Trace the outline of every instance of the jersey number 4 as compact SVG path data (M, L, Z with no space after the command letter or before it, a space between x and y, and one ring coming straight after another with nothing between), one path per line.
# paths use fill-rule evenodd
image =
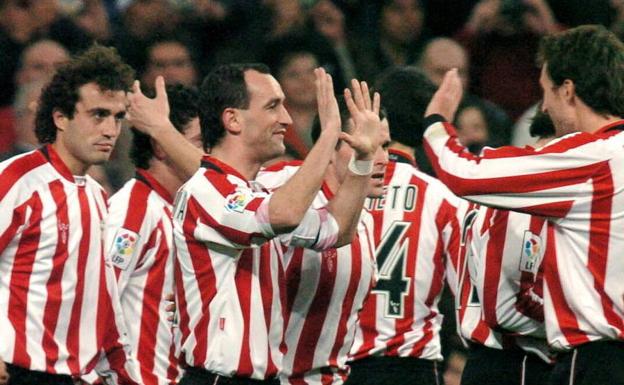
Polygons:
M404 306L405 300L410 288L410 280L406 273L406 266L408 247L408 242L404 236L410 226L410 222L395 221L385 233L376 252L376 260L379 271L379 277L373 292L382 295L385 299L384 316L388 318L404 318Z

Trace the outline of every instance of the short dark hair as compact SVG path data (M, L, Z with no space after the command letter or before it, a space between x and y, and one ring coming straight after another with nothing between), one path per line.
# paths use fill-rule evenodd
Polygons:
M537 110L532 120L529 128L529 132L532 137L544 138L551 137L555 137L555 130L554 125L549 115L539 110Z
M251 70L264 74L270 74L270 70L266 65L258 63L246 63L244 64L226 64L217 66L204 78L199 91L199 103L201 107L199 113L202 141L204 152L216 145L225 137L225 128L222 121L223 111L227 108L236 108L245 109L249 107L249 94L244 74Z
M376 88L381 96L381 101L387 115L392 140L411 147L418 147L422 142L424 113L429 102L437 88L420 69L412 66L392 67L382 73L376 81Z
M36 125L35 132L40 143L55 143L57 134L57 129L53 117L53 113L56 109L69 118L73 118L76 105L80 98L79 88L89 83L95 83L103 91L129 91L135 78L134 70L122 60L115 49L102 46L96 44L81 54L72 58L69 62L59 68L48 85L42 91L36 116Z
M197 89L177 84L173 85L167 86L167 92L170 109L169 117L173 125L179 132L184 133L189 123L195 118L199 117L199 110L198 93ZM144 134L133 128L133 138L130 153L131 160L137 168L147 169L154 154L151 139L148 135Z
M555 85L560 86L567 79L573 81L576 94L591 108L597 113L624 116L624 44L612 33L602 26L594 25L584 25L556 34L545 36L541 41L538 54L538 65L546 64L548 75Z

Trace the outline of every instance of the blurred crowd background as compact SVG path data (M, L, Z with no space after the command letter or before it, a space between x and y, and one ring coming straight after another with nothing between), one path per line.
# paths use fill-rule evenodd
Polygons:
M338 91L353 77L372 83L387 68L399 65L418 65L436 85L449 68L458 68L467 92L456 119L461 141L476 153L484 146L531 144L528 127L540 97L539 70L534 61L540 36L583 24L602 24L624 37L624 0L259 0L0 0L0 160L37 147L33 129L36 104L41 88L59 65L94 42L115 46L124 59L135 68L144 90L151 88L157 75L164 75L166 82L196 85L214 65L229 62L263 62L269 65L285 91L287 108L292 116L293 124L286 137L288 157L303 158L311 144L309 132L316 115L313 69L320 65L332 74ZM128 159L129 130L124 129L111 162L104 168L94 168L89 172L112 193L135 173ZM423 154L415 154L420 167L429 170ZM452 337L454 329L448 326L444 333ZM455 355L447 354L452 366Z

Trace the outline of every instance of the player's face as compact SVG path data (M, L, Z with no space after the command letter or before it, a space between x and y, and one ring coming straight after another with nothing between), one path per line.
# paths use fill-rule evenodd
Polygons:
M383 195L385 190L385 186L384 182L385 178L385 173L389 158L388 153L388 147L390 143L389 125L387 119L383 119L381 122L381 129L380 134L382 137L382 145L377 150L375 154L373 172L369 184L368 197L379 197Z
M564 94L565 90L565 86L556 86L553 82L548 73L546 63L541 69L540 84L543 90L542 111L549 114L555 128L555 135L558 137L576 131L576 127L574 117L574 110L567 101Z
M293 121L283 105L285 96L277 80L268 74L263 74L253 70L245 71L245 79L250 100L248 109L240 110L240 114L242 122L241 135L247 150L253 154L256 161L263 163L283 154L285 150L284 137L287 128Z
M57 126L57 136L54 146L71 171L75 175L83 175L91 165L104 163L109 159L121 129L121 124L126 112L126 94L122 91L103 91L94 83L88 83L79 88L79 99L75 107L74 115L71 119L59 112L54 112L54 119Z

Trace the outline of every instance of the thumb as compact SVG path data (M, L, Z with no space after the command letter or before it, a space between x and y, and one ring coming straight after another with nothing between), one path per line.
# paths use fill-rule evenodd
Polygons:
M135 80L133 83L131 92L135 95L142 95L142 93L139 80Z
M156 99L159 100L163 100L168 103L168 96L166 90L165 80L164 80L163 76L158 76L155 81Z

